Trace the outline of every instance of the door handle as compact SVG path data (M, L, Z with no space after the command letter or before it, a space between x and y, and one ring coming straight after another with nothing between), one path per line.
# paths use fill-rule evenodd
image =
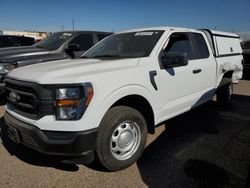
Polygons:
M203 70L201 69L194 69L193 72L193 74L197 74L201 72Z

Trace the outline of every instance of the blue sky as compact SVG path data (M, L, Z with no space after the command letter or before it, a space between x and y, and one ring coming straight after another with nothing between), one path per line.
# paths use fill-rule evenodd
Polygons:
M176 0L127 0L109 0L105 1L91 0L87 1L81 0L66 0L43 0L39 1L31 0L0 0L0 30L26 30L49 31L58 31L62 29L63 24L65 29L72 29L72 19L75 19L75 28L79 30L94 30L119 31L133 28L157 26L175 26L195 28L215 28L218 30L239 32L250 31L250 0L190 0L186 1Z

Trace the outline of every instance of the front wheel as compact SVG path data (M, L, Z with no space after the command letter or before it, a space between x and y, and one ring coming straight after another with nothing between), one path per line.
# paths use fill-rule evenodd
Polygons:
M147 133L147 126L146 122L144 118L139 111L129 107L123 106L118 106L112 108L107 112L102 121L98 130L96 149L97 156L102 165L106 168L111 171L116 171L121 170L131 165L138 160L143 152L146 143Z
M227 84L218 89L217 94L217 102L222 106L229 106L231 104L231 100L233 92L233 85L234 84L231 83Z

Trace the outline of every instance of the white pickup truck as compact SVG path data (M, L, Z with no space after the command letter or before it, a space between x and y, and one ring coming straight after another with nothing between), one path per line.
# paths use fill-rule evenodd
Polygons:
M131 30L111 35L97 44L89 50L79 60L63 60L34 65L16 69L9 73L5 81L6 85L8 102L6 106L5 121L5 130L11 139L45 154L69 156L73 162L90 163L96 158L103 166L112 171L121 170L136 162L143 152L148 133L153 134L156 125L196 107L210 100L217 94L217 101L224 105L229 104L233 90L233 83L237 83L242 76L242 51L238 35L234 34L209 30L200 30L166 27L156 27Z

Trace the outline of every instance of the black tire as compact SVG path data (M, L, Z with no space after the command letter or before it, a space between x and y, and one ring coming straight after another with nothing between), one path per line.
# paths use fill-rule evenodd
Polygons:
M233 92L233 85L234 84L231 83L227 84L218 89L216 96L217 94L217 102L218 102L220 106L227 107L231 104L231 99Z
M126 168L136 162L142 154L146 143L147 135L147 126L146 122L144 118L140 112L130 107L124 106L118 106L112 108L108 110L103 119L98 129L96 145L96 154L100 163L107 169L111 171L118 171ZM122 139L122 134L126 136L126 135L130 135L127 139L129 138L133 141L131 144L128 142L126 148L127 146L132 147L130 151L126 151L124 155L118 152L114 152L115 148L122 148L123 151L125 149L120 146L120 143L124 144L124 140L128 140L124 139L119 142L119 140ZM113 141L113 139L116 135L119 139L117 139L117 146ZM118 158L120 154L123 159ZM138 133L132 131L137 131L139 131ZM129 153L133 151L130 156ZM128 134L127 133L131 130L131 132ZM124 157L128 154L127 158ZM131 127L135 126L134 129Z

